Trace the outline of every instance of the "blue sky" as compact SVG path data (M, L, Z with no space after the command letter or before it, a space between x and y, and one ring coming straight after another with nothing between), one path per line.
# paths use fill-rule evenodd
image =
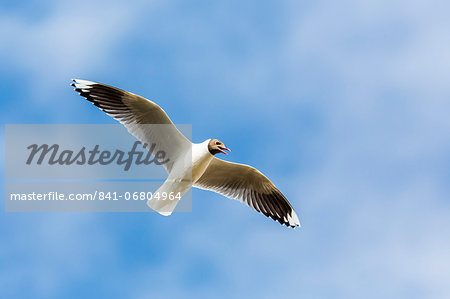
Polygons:
M11 214L0 211L0 297L126 297L143 298L168 296L199 297L248 297L271 298L282 296L300 298L450 298L450 116L450 26L448 1L257 1L208 2L204 1L44 1L0 3L0 117L2 123L115 123L73 92L68 83L74 77L107 83L152 99L163 107L175 123L192 124L193 142L219 137L234 152L226 159L251 164L267 174L293 204L304 226L297 231L287 229L236 202L206 191L193 190L193 212L163 217L156 214L120 213ZM4 154L4 128L2 124L0 154ZM4 183L3 158L1 178Z

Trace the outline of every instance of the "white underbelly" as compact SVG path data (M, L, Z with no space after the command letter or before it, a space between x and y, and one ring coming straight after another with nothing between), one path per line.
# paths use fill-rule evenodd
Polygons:
M211 158L207 159L206 159L194 162L193 160L192 175L192 183L195 183L203 174L209 165Z
M193 184L201 177L209 165L213 157L205 147L200 144L193 144L192 152L185 154L183 158L179 159L174 165L168 179L176 181L189 181Z

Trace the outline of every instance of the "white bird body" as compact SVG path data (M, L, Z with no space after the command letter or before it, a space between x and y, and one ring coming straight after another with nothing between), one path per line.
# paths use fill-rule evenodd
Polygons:
M202 176L212 160L214 156L208 151L208 144L211 139L209 139L201 143L192 143L192 181L193 183L197 182L200 177Z
M208 144L210 139L209 139L201 143L192 143L191 151L184 152L181 157L177 157L176 161L173 166L165 183L153 194L162 194L164 191L167 194L178 195L183 196L203 174L212 160L213 156L208 150ZM181 197L177 196L170 200L148 200L147 205L154 210L165 216L171 215Z
M229 162L216 158L215 155L229 149L220 141L216 139L208 139L201 143L191 143L175 126L162 108L155 103L132 93L102 84L90 81L75 79L72 85L81 95L112 117L124 125L130 133L143 143L155 145L155 150L165 152L169 159L169 163L163 164L168 173L167 179L154 194L172 194L169 200L161 200L160 197L148 201L147 205L154 210L163 215L167 216L172 213L181 197L192 187L213 191L233 199L239 200L259 212L283 225L295 228L300 225L299 219L288 201L269 179L256 169L247 165Z

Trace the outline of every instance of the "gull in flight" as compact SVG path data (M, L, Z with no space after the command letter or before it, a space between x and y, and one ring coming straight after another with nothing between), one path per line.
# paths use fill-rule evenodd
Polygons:
M144 144L151 144L156 146L156 150L164 151L169 159L169 163L163 164L168 172L168 177L161 187L155 192L174 192L183 195L192 187L213 191L229 198L239 200L259 212L283 225L294 228L301 226L298 217L288 201L269 179L256 169L250 166L221 160L215 156L230 150L219 139L208 139L201 143L191 143L176 127L162 108L155 103L138 95L106 85L86 80L74 79L72 85L79 94L126 127L129 132ZM179 197L172 200L150 200L146 202L148 206L159 213L166 216L171 214L179 201Z

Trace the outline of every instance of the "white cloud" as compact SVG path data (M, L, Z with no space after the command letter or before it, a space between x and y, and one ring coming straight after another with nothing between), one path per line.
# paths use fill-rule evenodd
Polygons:
M116 252L108 232L104 230L98 217L93 214L52 214L9 214L2 219L3 226L7 225L2 234L2 244L7 242L8 246L2 246L0 253L1 259L5 262L0 269L1 293L5 296L15 296L22 291L23 283L26 282L26 293L41 297L50 297L57 296L72 286L73 282L83 277L92 270L92 263L113 258Z
M264 144L265 153L273 153L286 137L295 135L285 127L296 128L296 116L288 109L297 103L314 106L322 122L316 136L304 141L295 136L296 145L315 140L321 148L309 148L323 153L307 171L300 165L293 172L273 179L280 182L298 210L303 226L299 231L289 232L245 207L225 200L208 203L220 197L203 192L194 194L193 211L188 227L175 215L170 220L180 226L174 238L177 242L160 264L143 265L127 283L137 295L174 293L190 295L189 286L179 284L195 265L189 257L200 256L215 272L208 284L194 291L216 295L218 289L238 295L265 296L285 294L321 297L394 297L409 296L412 289L418 297L448 298L450 291L448 286L450 262L445 250L449 246L448 191L437 178L444 173L449 150L448 85L449 70L448 35L445 31L450 22L445 16L448 4L440 2L424 5L403 1L391 3L375 1L335 3L324 1L308 6L297 1L286 11L287 28L280 43L236 63L235 57L228 56L218 41L228 22L195 24L185 36L186 42L207 39L211 51L203 61L194 50L178 58L180 73L186 78L204 70L217 60L226 79L224 84L258 100L259 90L271 84L281 84L280 93L273 105L244 104L245 109L265 119L281 119L285 114L292 113L281 121L259 125L284 129L275 136L276 144ZM89 12L77 35L66 34L62 27L72 28L80 25L79 19L71 14L54 17L34 27L7 17L3 22L12 22L13 32L26 34L23 42L16 41L16 46L24 46L43 32L63 41L61 47L38 46L36 58L21 54L13 55L15 64L23 57L22 66L36 78L42 75L41 60L53 54L61 64L60 76L68 70L89 71L98 63L108 62L110 49L133 24L129 15L121 16L122 7L114 6L100 18ZM160 34L159 38L176 51L180 34L168 35ZM86 30L86 43L96 47L89 51L73 37L83 37ZM246 36L254 36L251 26L246 26ZM110 12L116 19L102 23ZM62 54L70 52L75 58L71 61ZM247 47L251 50L259 49L256 43ZM158 227L165 234L169 229Z
M304 225L296 237L263 227L261 218L248 218L248 223L233 223L241 219L238 209L243 207L215 203L204 223L215 222L214 231L203 223L184 232L188 236L182 246L183 250L205 256L229 284L228 292L241 295L264 296L285 294L324 297L419 297L444 298L449 296L450 262L445 250L449 247L448 190L438 178L443 170L441 163L448 158L450 121L446 113L450 104L445 101L449 86L445 81L449 74L448 34L443 34L450 22L444 17L446 9L436 10L434 5L423 6L404 1L393 3L348 1L344 3L321 2L298 17L298 1L291 9L291 27L284 44L279 46L281 55L268 65L257 54L242 66L224 68L226 74L237 74L233 78L236 87L244 82L243 77L258 71L263 64L267 72L279 73L279 68L287 74L286 97L277 97L277 103L294 99L319 106L326 124L319 133L327 148L313 171L305 175L300 168L296 174L284 177L283 184L292 186L285 192L295 198ZM168 277L177 275L169 270L187 267L187 261L177 260L167 265ZM254 76L250 89L266 84L267 76ZM273 105L256 107L262 113L273 114ZM213 218L217 213L229 215L227 224ZM275 152L277 144L265 144L266 152ZM209 238L210 247L203 249L204 239ZM222 243L229 238L232 233L233 244ZM308 77L307 71L313 71L312 79ZM320 98L306 96L325 94ZM174 292L183 292L172 285ZM242 234L233 234L238 229Z
M156 2L147 3L143 2L124 3L112 1L86 1L82 0L75 3L68 1L54 1L45 13L45 17L30 21L19 13L13 14L3 13L0 22L3 42L0 48L0 63L6 67L18 69L23 73L23 77L28 81L34 94L42 94L38 98L42 100L54 99L55 91L67 87L67 83L72 77L89 73L98 73L111 61L113 52L128 32L133 29L137 18L142 17L140 11L144 5L154 6Z

